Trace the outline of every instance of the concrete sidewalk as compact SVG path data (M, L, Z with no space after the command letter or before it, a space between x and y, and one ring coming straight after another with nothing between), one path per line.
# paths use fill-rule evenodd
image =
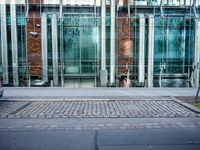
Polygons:
M100 98L104 99L112 97L160 97L169 96L167 97L176 96L195 96L196 94L197 89L195 88L93 88L79 89L59 88L51 88L47 87L31 88L26 87L24 88L19 88L8 87L4 88L4 94L1 100L12 99L21 99L19 98L26 99L60 99L67 98L71 99L76 98L74 99L81 98L79 99L90 98Z

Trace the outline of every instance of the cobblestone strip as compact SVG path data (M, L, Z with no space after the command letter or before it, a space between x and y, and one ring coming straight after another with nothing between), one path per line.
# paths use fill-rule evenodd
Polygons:
M0 118L5 118L6 117L10 114L12 117L12 114L11 113L14 112L20 108L28 104L28 102L2 102L4 101L0 102Z
M141 100L131 101L125 100L121 101L115 100L109 101L51 101L29 102L30 103L24 102L5 102L0 104L0 118L22 118L26 119L31 118L165 118L188 117L198 117L200 114L194 112L190 110L176 102L172 100L159 101L151 100L152 101L147 100L139 101Z
M172 122L166 123L162 123L156 122L158 123L137 123L139 124L131 123L120 123L116 124L112 123L92 124L86 124L62 125L53 124L51 125L36 125L38 124L33 125L29 125L13 126L15 125L9 126L1 126L0 124L0 132L7 131L37 131L56 130L123 130L142 129L160 129L185 128L200 128L200 122L186 123L182 122L176 123L170 123Z

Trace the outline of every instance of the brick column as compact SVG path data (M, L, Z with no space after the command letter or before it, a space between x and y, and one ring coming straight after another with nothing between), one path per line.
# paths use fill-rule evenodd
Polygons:
M41 57L41 27L40 29L41 22L40 13L37 11L30 11L29 14L29 18L27 22L27 55L28 63L30 67L30 76L37 76L37 77L41 76L41 68L42 64Z
M133 20L129 18L128 20L127 15L126 13L120 13L119 15L118 22L118 26L117 30L118 36L118 75L121 76L120 82L120 86L124 87L125 86L127 87L126 83L128 79L129 81L129 75L133 74L132 73L132 68L131 70L133 63Z
M29 0L29 4L40 4L40 1L42 4L43 0Z

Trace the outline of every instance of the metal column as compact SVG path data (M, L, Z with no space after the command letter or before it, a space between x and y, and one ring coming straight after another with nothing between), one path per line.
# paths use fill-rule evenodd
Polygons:
M59 16L60 22L60 32L59 30L60 34L60 70L61 82L61 86L64 87L64 57L63 42L63 0L59 0L60 4L59 8L60 10Z
M140 14L139 17L139 69L138 73L139 71L138 77L139 83L144 83L145 81L145 57L144 53L145 47L145 18L143 14Z
M58 86L58 40L57 33L58 35L57 30L57 19L55 14L53 14L52 19L52 46L53 62L53 80L54 86Z
M115 9L116 7L115 0L111 0L111 6L110 4L111 10L110 9L111 16L110 21L111 19L110 34L110 86L114 86L115 82Z
M9 83L8 72L8 55L7 40L7 28L6 13L6 7L5 0L2 0L0 4L1 12L1 23L0 21L1 29L1 35L0 39L1 45L2 63L3 80L3 84L7 84Z
M101 86L106 86L107 84L107 77L106 62L106 2L105 0L101 0L101 65L100 78Z
M18 86L19 85L19 81L18 66L18 45L17 30L17 23L16 19L17 21L16 14L16 4L11 2L10 8L11 20L11 37L12 53L12 59L13 75L13 84L14 86Z
M153 87L154 71L154 17L153 15L149 15L148 34L149 32L148 37L148 87Z
M44 82L48 82L48 54L47 49L48 45L46 44L48 44L47 31L47 17L46 13L43 13L41 19L41 36L42 52L42 77Z
M195 22L195 50L194 63L196 67L194 73L194 85L195 87L199 87L199 72L200 74L199 70L200 64L199 66L200 61L199 58L200 60L199 54L200 56L200 34L199 36L200 30L200 20L196 19Z

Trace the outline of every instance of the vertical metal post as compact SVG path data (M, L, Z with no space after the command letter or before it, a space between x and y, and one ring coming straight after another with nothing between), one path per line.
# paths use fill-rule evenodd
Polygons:
M13 75L13 84L14 86L18 86L19 85L19 81L18 66L18 45L17 30L17 23L16 19L17 21L16 12L16 5L14 1L15 0L11 1L10 9L11 19L11 37L12 53L12 59Z
M139 72L138 77L139 83L144 83L145 79L145 57L144 53L145 47L145 18L143 14L140 14L139 17Z
M103 0L101 2L101 70L106 70L106 2L107 1Z
M194 83L195 87L199 87L199 72L200 74L199 69L199 64L200 62L199 58L200 60L199 54L200 56L200 34L199 36L200 30L200 20L196 19L195 22L195 43L194 41L195 45L195 50L194 63L196 67L194 73Z
M47 17L46 13L44 13L42 14L41 23L41 31L42 37L41 35L42 40L41 38L42 48L42 74L43 80L44 82L48 82L48 54L47 49L48 45L46 44L48 44L47 31Z
M148 37L148 87L153 87L154 71L154 17L153 15L149 15L148 34L149 32Z
M186 20L184 17L183 24L184 28L183 31L184 29L183 34L183 39L184 39L183 43L181 47L183 51L182 55L183 63L183 73L185 73L185 62L186 64L185 59L186 45L186 21L184 20ZM189 85L189 84L188 83L188 85Z
M57 28L57 19L55 14L53 14L52 19L52 46L53 62L53 80L54 86L58 86L58 38L57 33L58 35Z
M61 86L64 87L64 57L63 42L63 0L60 0L60 8L59 6L60 12L60 55L61 63L60 61L61 65Z
M116 6L115 2L116 2L115 0L111 0L111 6L110 4L111 11L110 9L111 16L110 21L111 19L110 34L110 86L114 86L115 82L115 10Z
M106 2L105 0L101 0L101 65L100 78L100 82L101 86L106 86L107 84L107 77L106 62Z
M6 13L6 7L5 0L1 0L0 6L1 10L1 15L0 13L1 20L0 24L1 28L1 35L0 39L1 45L2 63L3 80L3 84L7 84L9 83L8 72L8 54L7 39L7 28Z

